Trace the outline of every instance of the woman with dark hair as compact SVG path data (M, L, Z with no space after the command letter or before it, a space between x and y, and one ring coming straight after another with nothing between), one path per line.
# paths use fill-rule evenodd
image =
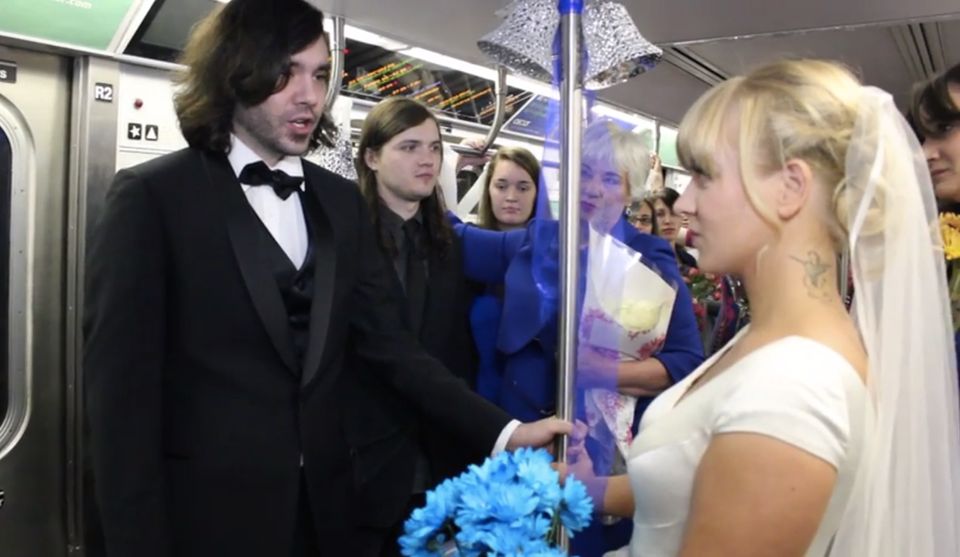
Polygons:
M655 215L653 204L649 198L645 197L634 198L626 211L626 215L628 222L640 231L654 235L659 236L659 227Z
M934 186L937 199L942 208L955 212L960 208L960 63L943 73L916 88L908 115L908 120L922 144Z
M680 216L675 213L673 208L680 195L677 191L671 188L664 188L655 192L650 196L655 212L655 216L659 229L659 236L668 241L674 249L678 263L683 268L698 268L697 260L677 241L681 223Z
M505 147L500 149L486 162L487 168L480 205L478 227L490 230L505 231L523 228L533 218L538 199L538 192L541 175L540 163L532 153L526 149ZM489 285L484 294L476 299L471 310L471 326L480 361L477 377L477 391L490 401L498 402L503 371L502 358L498 355L497 344L503 309L504 285Z
M930 172L936 198L941 211L946 212L960 213L960 64L957 64L942 74L918 86L914 93L907 119L921 143ZM960 361L960 332L955 337L955 345L957 349L957 360Z
M489 162L479 209L479 225L484 229L505 231L524 227L533 216L537 201L537 192L540 179L540 163L531 152L523 148L506 147L499 149Z

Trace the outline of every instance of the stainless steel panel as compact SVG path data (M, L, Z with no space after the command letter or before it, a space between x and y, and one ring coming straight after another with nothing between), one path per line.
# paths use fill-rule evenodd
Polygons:
M84 415L82 382L82 320L84 267L86 239L99 214L106 191L115 173L118 138L117 132L120 74L120 63L105 59L85 57L74 60L69 191L67 202L66 315L65 353L66 357L66 451L67 535L71 555L95 557L102 554L99 523L93 496L92 474L84 450ZM110 103L96 98L97 87L103 88L110 87Z
M13 181L10 193L9 227L0 228L0 242L10 241L9 291L0 295L9 296L8 362L0 371L9 375L12 403L0 432L0 489L6 493L0 513L0 552L5 557L59 557L66 554L63 467L64 380L63 339L65 234L64 223L70 100L70 63L64 58L0 46L0 59L17 64L17 82L0 84L0 126L12 143Z

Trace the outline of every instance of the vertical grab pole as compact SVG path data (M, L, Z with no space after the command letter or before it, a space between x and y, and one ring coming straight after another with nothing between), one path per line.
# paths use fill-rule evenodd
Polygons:
M329 50L331 54L331 68L330 79L324 101L324 110L328 111L332 109L342 87L342 78L345 62L345 19L340 16L335 16L330 19L331 27L328 32L327 38Z
M575 420L575 373L577 357L578 301L580 250L580 216L579 212L583 97L581 73L581 16L583 9L583 0L559 0L560 26L560 115L561 119L560 154L560 226L559 235L560 283L557 414L560 419L571 421ZM558 462L565 462L569 441L565 436L559 441ZM559 544L565 550L570 549L567 533L561 530Z

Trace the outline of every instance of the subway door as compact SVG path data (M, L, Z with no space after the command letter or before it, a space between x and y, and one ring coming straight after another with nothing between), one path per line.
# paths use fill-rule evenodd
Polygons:
M56 56L0 46L0 259L0 421L0 554L5 556L56 557L67 555L64 438L64 313L65 207L71 92L69 60Z

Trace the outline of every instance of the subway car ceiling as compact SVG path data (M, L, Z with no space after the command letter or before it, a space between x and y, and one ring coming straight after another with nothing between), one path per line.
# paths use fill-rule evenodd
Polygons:
M356 100L351 111L350 127L356 135L369 105L392 95L410 95L424 102L443 116L448 125L444 139L454 144L471 135L485 135L495 118L494 69L466 62L442 54L403 44L363 30L351 24L347 26L341 95ZM124 49L125 55L168 63L176 61L192 26L218 5L215 0L159 0L142 13L142 20ZM508 76L505 121L495 146L508 143L513 139L528 147L541 146L547 134L549 101L557 95L548 85L515 76ZM655 119L600 102L594 104L594 114L617 120L624 128L656 130ZM662 154L666 164L674 167L678 164L672 142L675 132L668 127L663 130Z
M644 36L665 49L665 60L657 68L628 82L599 92L598 99L629 111L659 119L668 124L677 124L694 100L711 85L765 61L785 57L818 57L839 59L859 71L866 82L892 92L901 104L905 102L913 83L960 61L960 4L954 0L918 0L908 3L897 0L768 0L761 11L749 0L726 0L720 3L703 0L640 1L623 0ZM406 0L386 3L379 0L311 0L329 14L344 16L357 35L360 29L377 34L380 50L412 52L423 49L454 59L453 64L481 66L491 71L491 64L476 48L478 38L501 23L497 11L509 2L478 2L474 0ZM125 50L127 54L170 61L181 47L192 25L216 6L219 0L146 0L140 14L142 18ZM445 72L452 96L465 90L452 74L461 74L463 81L474 81L464 72ZM354 40L354 51L348 55L348 64L367 54Z
M904 101L913 83L960 60L960 4L955 0L805 0L768 0L761 5L749 0L618 0L627 7L644 36L666 50L665 62L649 73L600 93L600 98L620 106L676 123L696 98L710 85L760 63L788 55L839 59L860 71L866 82L884 88ZM495 10L508 2L479 2L475 0L407 0L387 4L376 0L317 0L317 5L373 32L475 63L487 63L475 44L478 38L501 23Z
M891 91L903 105L914 83L960 61L960 4L954 0L808 0L768 0L760 11L748 0L685 0L659 1L621 0L647 38L665 49L664 61L650 72L598 93L598 101L675 126L695 99L711 85L765 61L786 56L822 57L842 60L860 72L866 82ZM464 123L487 124L491 116L492 64L477 50L476 40L501 23L497 13L508 1L444 0L406 0L385 3L378 0L311 0L330 15L344 16L348 22L347 96L372 100L393 92L375 88L365 77L389 62L419 58L427 71L410 71L397 87L410 87L424 74L437 82L436 106ZM39 15L23 18L16 6L25 0L0 5L0 38L42 39L67 51L101 53L173 62L193 25L224 0L117 0L111 3L73 0L69 3L50 2L29 8ZM534 104L537 88L512 76L511 109L516 112L527 103ZM30 19L61 24L29 27Z

